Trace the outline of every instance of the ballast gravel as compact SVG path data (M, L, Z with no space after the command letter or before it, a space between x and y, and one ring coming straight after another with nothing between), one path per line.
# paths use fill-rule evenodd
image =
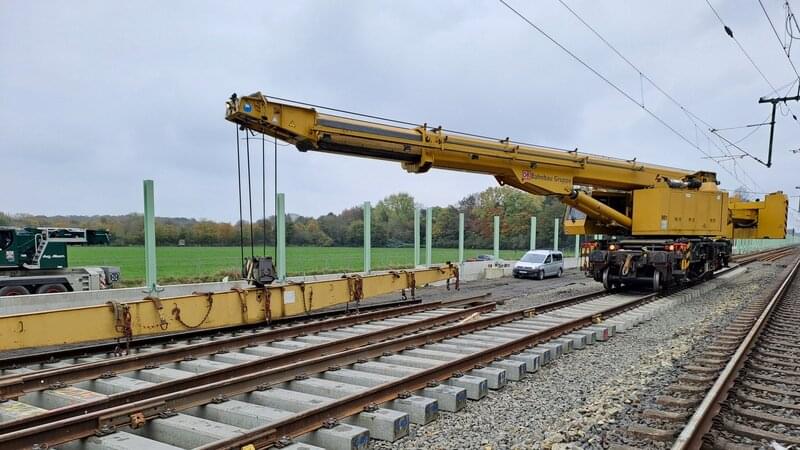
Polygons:
M616 444L624 444L623 431L630 423L625 417L649 401L678 375L680 363L691 355L694 348L707 340L710 332L719 324L727 321L743 301L761 292L781 269L776 265L753 263L741 275L722 284L706 296L670 309L624 333L620 333L608 340L565 355L518 382L511 382L502 390L492 391L482 400L469 402L466 408L456 413L441 412L438 419L424 426L412 425L409 436L393 443L372 440L370 446L375 449L553 449L586 448L601 449ZM509 309L530 306L598 289L596 283L576 275L572 280L555 283L545 292L537 292L533 289L516 299L508 300L502 308ZM511 280L513 285L524 292L525 280Z

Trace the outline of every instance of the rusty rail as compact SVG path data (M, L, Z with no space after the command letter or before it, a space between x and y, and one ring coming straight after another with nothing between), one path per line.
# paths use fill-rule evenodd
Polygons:
M442 325L468 316L475 313L484 313L495 309L495 303L488 303L470 308L378 331L367 333L295 350L195 375L190 377L168 381L143 389L116 394L97 400L50 410L42 414L23 418L0 424L0 433L6 433L61 420L79 414L107 409L143 400L205 384L220 382L252 373L257 373L261 367L279 367L345 351L362 346ZM24 381L24 387L36 382L35 378Z
M771 261L790 255L799 248L795 245L793 246L776 248L748 254L736 255L730 260L742 264L747 264L758 260Z
M249 373L245 370L236 371L235 376L229 369L223 378L211 372L189 381L176 380L122 396L112 396L102 405L87 403L71 409L72 416L56 421L29 422L22 428L18 420L15 431L0 435L0 446L12 448L29 448L35 445L56 445L129 425L134 414L138 423L157 418L162 414L205 404L220 396L230 397L284 382L313 373L323 372L331 367L352 364L364 359L379 357L388 352L396 352L498 325L530 316L533 308L525 308L464 323L437 328L433 330L360 346L347 350L290 363L283 361L281 366ZM370 404L392 399L404 392L424 387L429 382L448 378L455 372L472 369L477 364L489 362L495 358L528 348L538 343L592 323L598 317L595 312L535 334L520 338L398 380L334 402L323 407L306 412L267 428L255 428L234 442L224 441L217 448L228 448L242 442L263 448L284 435L293 436L321 426L326 419L345 417L359 411ZM601 311L601 315L614 315L630 309L656 298L656 294L646 294Z
M149 366L177 361L187 357L196 357L230 349L266 343L277 340L379 320L436 309L444 306L441 302L407 306L390 310L383 310L308 323L290 327L274 329L216 340L192 344L182 347L160 350L155 352L141 353L96 362L79 364L60 368L42 370L22 375L9 375L0 377L0 400L15 398L30 392L44 390L53 385L61 383L71 383L96 378L104 374L119 373L141 369ZM489 293L462 300L478 301L487 297ZM442 317L460 318L464 313L456 312ZM372 340L376 338L377 332L368 334ZM0 431L4 428L0 424Z
M715 382L711 389L706 395L673 445L672 450L679 450L700 449L703 443L703 436L710 430L714 419L720 411L722 402L726 399L729 391L733 385L739 371L744 365L751 350L773 311L790 287L800 269L800 258L798 258L784 280L775 290L769 302Z

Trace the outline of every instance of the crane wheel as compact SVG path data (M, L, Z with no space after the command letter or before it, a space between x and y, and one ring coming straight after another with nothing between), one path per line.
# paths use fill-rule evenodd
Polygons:
M606 268L603 272L602 277L602 283L605 290L610 291L614 288L613 284L609 279L610 272L610 268Z
M39 294L54 293L58 293L67 292L67 288L62 284L46 284L42 285L36 289L36 293Z
M1 288L0 289L0 297L4 296L8 296L27 295L31 293L23 286L6 286Z
M656 270L653 275L653 291L658 293L661 289L661 273L657 270Z

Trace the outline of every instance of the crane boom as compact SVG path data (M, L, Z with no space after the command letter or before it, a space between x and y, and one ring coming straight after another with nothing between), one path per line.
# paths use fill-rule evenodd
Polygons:
M500 182L536 195L554 195L606 226L628 230L632 227L629 205L609 206L607 199L598 200L601 195L589 196L575 190L576 186L609 190L629 191L652 187L662 179L679 180L695 180L716 187L716 175L709 172L694 173L686 170L580 152L517 144L507 139L499 141L458 134L423 125L411 128L320 113L312 108L272 100L258 92L241 98L233 97L228 103L227 119L248 128L294 144L302 151L316 151L397 161L410 173L423 173L432 168L448 169L493 175Z
M411 173L423 173L435 168L493 175L499 182L533 194L556 196L569 207L564 229L569 234L599 234L626 237L625 245L638 251L625 261L619 260L618 243L600 248L601 256L589 257L592 275L609 286L639 277L637 267L660 287L660 273L669 279L701 277L726 262L730 252L730 238L785 238L788 197L780 192L769 194L761 201L742 201L719 189L716 173L687 170L581 152L556 149L517 143L507 139L497 140L426 126L405 126L322 113L306 105L269 98L259 92L239 98L234 94L227 103L226 119L248 129L289 142L302 151L314 151L395 161ZM656 247L676 254L657 261Z

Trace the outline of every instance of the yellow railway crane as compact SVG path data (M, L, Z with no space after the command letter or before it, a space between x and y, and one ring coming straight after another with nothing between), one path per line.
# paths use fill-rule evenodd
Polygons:
M317 151L400 162L407 172L422 173L435 168L481 173L494 176L501 185L508 185L533 194L556 196L568 206L564 230L569 234L600 234L611 237L583 244L584 270L608 289L645 283L657 290L666 285L710 277L714 271L726 265L731 253L731 238L785 238L788 198L782 191L766 195L762 201L742 201L719 189L715 173L679 169L575 151L567 151L520 144L508 140L493 140L426 126L407 127L322 113L313 108L287 101L271 99L259 93L239 98L234 94L227 103L226 119L246 129L272 136L295 145L301 151Z

